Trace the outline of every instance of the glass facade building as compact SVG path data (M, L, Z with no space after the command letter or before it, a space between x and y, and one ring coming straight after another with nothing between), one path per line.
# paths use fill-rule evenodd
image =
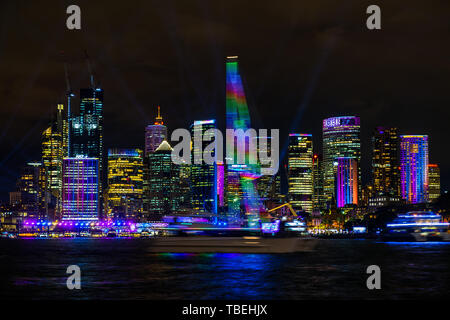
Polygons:
M313 212L319 212L322 210L326 209L326 203L323 191L323 185L322 162L322 156L314 153L313 158L312 166L313 174Z
M148 220L161 220L162 215L176 213L179 209L181 200L179 190L180 166L173 163L171 156L172 149L167 141L163 141L156 150L148 155L149 190L147 195L148 205Z
M428 192L428 135L402 135L400 138L400 155L401 177L401 195L403 199L409 203L420 203L427 202Z
M311 134L289 134L288 157L288 192L290 203L295 210L303 210L306 212L312 213L313 209L313 194L314 190L313 179L313 143Z
M135 221L139 221L142 217L143 181L143 152L139 149L108 149L108 170L107 209L108 217L116 219L126 219Z
M398 129L394 127L376 127L372 139L372 162L373 192L378 196L382 195L394 197L399 197L400 193L400 174L398 154L398 146L399 142L398 137Z
M216 128L216 123L214 119L206 120L196 121L191 125L192 149L191 157L192 156L190 171L190 179L192 195L192 208L201 212L217 213L218 209L218 193L224 195L218 188L217 183L218 178L224 178L217 169L217 161L213 165L203 162L197 165L194 161L195 157L203 159L203 150L215 139L213 133L209 133L205 134L207 130ZM195 143L195 136L203 137L201 143L202 144ZM224 186L223 181L219 185Z
M99 214L99 185L98 164L99 162L97 158L86 158L79 157L75 158L64 158L63 163L63 179L62 220L78 220L93 221L98 220Z
M353 204L356 205L358 204L358 164L357 160L353 158L348 158L340 157L335 160L336 172L336 193L337 207L340 208Z
M343 116L339 117L328 118L323 120L323 171L324 195L325 199L329 204L333 199L336 200L335 187L336 166L334 164L337 158L344 157L354 158L357 162L358 170L358 194L360 194L361 182L361 172L360 168L361 154L360 131L360 118L356 116Z

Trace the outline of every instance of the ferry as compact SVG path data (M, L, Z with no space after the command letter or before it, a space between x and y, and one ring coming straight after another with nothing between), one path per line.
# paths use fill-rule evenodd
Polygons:
M441 215L427 211L413 211L405 214L401 214L391 223L387 224L386 232L382 235L384 240L393 241L450 241L449 223L443 222Z
M148 252L169 253L283 253L306 252L313 251L317 241L316 239L308 237L299 237L271 238L256 236L228 237L194 236L189 237L159 237L149 240L150 244L148 248Z

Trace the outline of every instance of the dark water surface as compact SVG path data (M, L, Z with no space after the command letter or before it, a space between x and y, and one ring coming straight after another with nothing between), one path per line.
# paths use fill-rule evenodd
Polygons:
M0 299L232 299L383 299L442 298L450 296L450 243L388 243L366 240L320 240L315 252L288 254L157 254L147 252L148 242L144 239L1 239L0 244ZM366 267L373 264L381 266L381 290L368 290L366 286ZM66 267L74 264L81 268L81 290L68 290L66 286Z

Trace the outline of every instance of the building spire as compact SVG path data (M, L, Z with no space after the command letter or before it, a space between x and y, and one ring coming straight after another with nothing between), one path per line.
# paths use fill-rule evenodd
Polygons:
M161 125L165 124L163 122L163 120L160 114L160 107L158 104L158 114L156 118L155 119L155 123L153 124L157 125Z

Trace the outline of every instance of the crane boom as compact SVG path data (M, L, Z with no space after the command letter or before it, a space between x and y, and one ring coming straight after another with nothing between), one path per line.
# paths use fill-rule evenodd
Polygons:
M288 202L286 203L276 207L269 210L268 211L269 213L279 209L283 207L287 206L294 217L297 217L297 215L291 204Z

